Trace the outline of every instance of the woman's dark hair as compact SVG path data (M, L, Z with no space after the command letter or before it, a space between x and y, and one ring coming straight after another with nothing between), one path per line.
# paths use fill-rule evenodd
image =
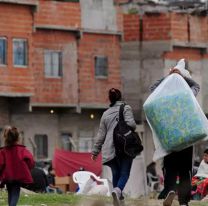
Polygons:
M208 154L208 149L207 149L203 152L206 154Z
M111 103L110 106L113 106L116 102L117 101L121 100L122 96L120 90L113 88L112 87L109 91L109 99Z
M11 127L11 129L10 127L4 137L5 139L5 146L11 146L15 144L19 139L19 133L16 127Z

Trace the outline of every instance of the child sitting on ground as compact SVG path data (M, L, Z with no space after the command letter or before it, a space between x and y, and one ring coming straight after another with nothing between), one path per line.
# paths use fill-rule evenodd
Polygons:
M193 199L201 200L203 198L208 194L208 150L207 148L204 152L203 159L201 162L196 174L193 176L192 181L192 191Z

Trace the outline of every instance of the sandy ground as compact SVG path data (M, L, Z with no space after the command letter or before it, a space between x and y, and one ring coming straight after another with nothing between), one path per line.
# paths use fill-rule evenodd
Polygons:
M125 204L120 206L163 206L163 201L154 199L141 198L143 199L133 200L126 200ZM82 206L113 206L112 202L110 200L106 201L104 200L91 200L87 199L89 200L84 200L77 205ZM190 206L208 206L208 201L206 204L204 201L204 203L197 201L192 201L190 204ZM172 206L179 206L178 201L176 200L174 200Z

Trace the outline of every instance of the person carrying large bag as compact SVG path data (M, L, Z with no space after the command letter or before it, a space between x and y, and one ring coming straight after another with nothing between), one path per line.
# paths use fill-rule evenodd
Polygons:
M208 125L207 120L194 96L196 96L200 89L199 85L192 79L187 69L187 62L182 58L175 67L170 70L169 75L165 78L163 78L151 86L151 91L153 92L148 98L144 104L144 108L147 119L153 132L153 139L155 144L156 150L154 158L157 159L164 157L163 165L164 179L164 190L159 194L159 199L165 199L163 203L164 206L171 206L176 190L176 179L178 175L180 179L178 187L178 198L180 206L188 206L188 202L190 201L191 191L191 181L193 144L207 136L207 129L205 125Z

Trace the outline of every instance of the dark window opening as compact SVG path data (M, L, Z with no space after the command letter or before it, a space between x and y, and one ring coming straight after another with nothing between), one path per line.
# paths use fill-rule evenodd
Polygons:
M108 58L105 56L96 56L95 59L95 76L98 77L105 77L105 79L108 75Z

